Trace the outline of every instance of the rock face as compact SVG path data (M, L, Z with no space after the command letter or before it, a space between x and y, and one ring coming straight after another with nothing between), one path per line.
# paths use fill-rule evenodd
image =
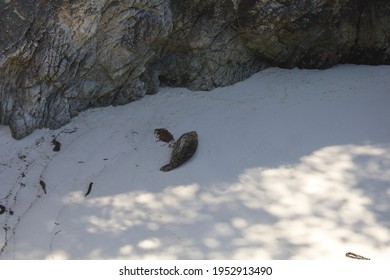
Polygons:
M341 63L390 64L390 2L386 0L260 0L130 0L124 1L102 0L0 0L0 124L9 125L15 138L21 138L41 127L57 128L65 124L80 111L93 107L124 104L157 92L159 86L182 86L199 90L206 90L235 83L268 66L315 68L324 68Z

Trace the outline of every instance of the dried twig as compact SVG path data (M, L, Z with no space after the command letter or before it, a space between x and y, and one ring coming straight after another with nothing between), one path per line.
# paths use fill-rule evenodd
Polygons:
M39 184L41 185L42 189L43 190L45 194L47 194L46 187L46 183L44 181L40 180Z
M90 193L92 189L93 182L91 182L88 187L87 191L85 195L86 198Z
M370 260L370 259L357 254L351 252L347 252L345 255L346 257L354 259L363 260Z

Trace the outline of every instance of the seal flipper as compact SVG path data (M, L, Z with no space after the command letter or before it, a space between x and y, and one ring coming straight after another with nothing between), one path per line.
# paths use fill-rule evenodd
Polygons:
M164 165L164 166L160 168L160 171L167 172L172 170L173 168L171 164L166 164L168 165Z

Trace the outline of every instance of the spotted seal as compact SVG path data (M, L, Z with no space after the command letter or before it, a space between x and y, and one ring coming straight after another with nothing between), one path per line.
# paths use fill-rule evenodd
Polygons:
M169 164L163 166L159 169L164 172L167 172L178 167L187 161L192 157L196 150L198 145L198 136L195 131L191 131L183 134L174 144Z

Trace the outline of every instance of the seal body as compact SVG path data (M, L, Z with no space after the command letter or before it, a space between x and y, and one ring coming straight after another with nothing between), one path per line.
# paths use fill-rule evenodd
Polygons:
M183 134L174 144L169 164L163 166L159 169L164 172L167 172L178 167L187 161L192 157L196 150L198 145L198 136L195 131L191 131Z

